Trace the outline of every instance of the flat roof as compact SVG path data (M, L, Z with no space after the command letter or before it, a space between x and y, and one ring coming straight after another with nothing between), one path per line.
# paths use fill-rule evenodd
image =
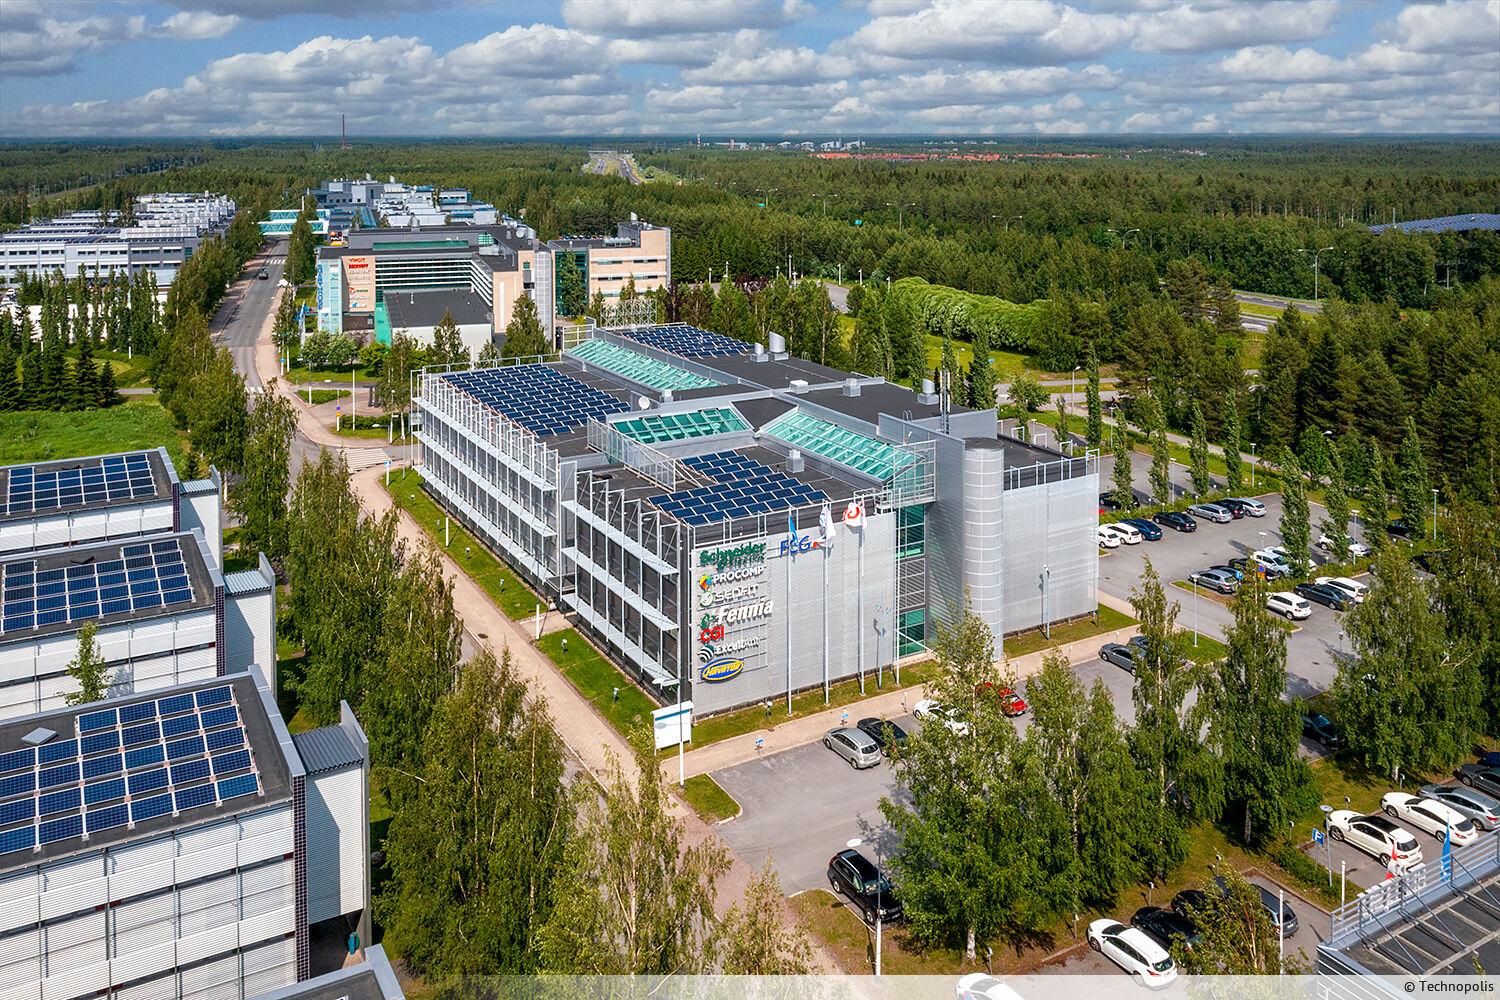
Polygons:
M253 676L242 673L0 722L0 774L26 779L4 804L33 802L32 816L0 824L0 873L70 857L239 814L261 810L291 799L290 771ZM80 834L8 851L6 835L40 828L71 815L91 825L85 840ZM177 798L202 786L205 778L215 789L214 797L198 806L196 798ZM220 787L227 774L256 776L254 791L240 792L251 783ZM172 801L165 813L146 808L148 801L158 808L161 795L170 793ZM40 729L56 734L38 744L25 738ZM231 756L242 749L249 752L248 768ZM122 806L131 820L111 826ZM186 695L192 703L171 700ZM46 808L56 812L35 815Z
M845 396L843 387L817 389L799 393L799 397L807 401L872 424L878 424L881 414L917 420L940 415L941 409L937 403L924 403L919 400L916 392L903 386L887 382L860 382L858 396ZM970 412L968 407L954 405L949 408L952 413Z
M149 503L171 498L173 477L160 449L148 450L0 467L0 523L52 516L61 513Z
M0 559L0 578L4 588L0 611L0 649L15 641L33 642L39 637L71 632L90 620L102 627L121 622L139 622L214 607L214 581L198 533L177 531L54 549L9 554Z
M442 321L445 312L450 312L456 325L493 325L493 314L491 308L479 295L468 291L446 290L413 291L399 290L385 290L382 296L393 328L420 328L433 327Z

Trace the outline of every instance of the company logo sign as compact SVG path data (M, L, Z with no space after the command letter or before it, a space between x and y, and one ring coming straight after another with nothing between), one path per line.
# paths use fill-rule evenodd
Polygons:
M700 590L706 591L715 586L729 584L763 575L766 569L762 562L750 565L711 574L706 574L699 577L697 583Z
M699 554L700 565L712 566L721 571L734 563L761 560L765 557L766 544L762 543L748 543L704 551Z
M705 608L749 599L760 596L761 588L760 583L752 583L722 589L715 592L706 591L699 596L699 606Z
M729 656L720 656L706 662L701 669L699 676L702 681L710 683L718 683L727 681L739 675L745 669L743 660Z
M369 264L368 260L348 260L345 265L348 269L353 270L365 269L369 267Z
M780 554L784 556L792 554L802 554L822 547L822 540L808 535L797 535L782 540L780 544Z
M746 652L763 643L764 637L757 635L740 637L732 641L717 643L705 643L699 650L697 655L699 660L705 663L721 655Z

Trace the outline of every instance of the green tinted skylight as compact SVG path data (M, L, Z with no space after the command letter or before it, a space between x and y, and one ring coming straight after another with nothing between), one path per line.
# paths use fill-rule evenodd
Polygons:
M715 381L678 367L646 356L606 341L594 339L585 341L570 349L567 354L620 375L642 385L659 390L678 390L710 387L720 384Z
M809 415L794 409L764 426L764 432L806 452L816 454L884 481L890 478L898 467L904 467L915 460L913 456L881 441Z
M644 415L611 423L614 429L640 442L651 445L668 442L750 429L748 424L734 409L720 407L682 413Z

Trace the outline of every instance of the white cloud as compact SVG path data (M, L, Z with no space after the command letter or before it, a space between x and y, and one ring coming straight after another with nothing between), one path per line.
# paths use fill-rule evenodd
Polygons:
M742 56L725 51L709 65L684 71L681 78L690 83L745 84L807 83L845 77L853 72L852 62L847 58L819 53L809 48L778 47Z
M1131 29L1127 19L1111 15L1095 15L1045 0L1012 0L1004 5L966 3L962 0L935 0L932 6L907 15L879 16L862 27L843 43L852 52L865 52L906 60L935 59L962 59L981 63L1033 65L1091 59L1116 47L1129 37Z
M220 38L230 33L241 23L241 18L234 14L220 14L207 11L181 11L168 17L162 24L160 29L161 33L170 37L192 40Z
M1395 18L1391 29L1402 47L1411 51L1427 53L1469 52L1494 54L1500 47L1500 0L1449 0L1439 5L1416 4L1403 8Z
M109 9L63 3L53 4L30 0L5 0L0 9L0 76L43 76L74 72L79 58L91 52L143 37L146 32L146 18L141 15L96 14L92 16L62 16Z
M1197 0L1190 2L1165 5L1154 11L1137 14L1134 46L1145 51L1166 52L1198 52L1254 45L1317 40L1326 35L1339 14L1339 8L1335 0L1273 0L1269 2Z
M654 37L673 34L707 34L747 28L758 29L781 27L813 13L813 7L804 0L563 0L562 17L570 27L624 37Z

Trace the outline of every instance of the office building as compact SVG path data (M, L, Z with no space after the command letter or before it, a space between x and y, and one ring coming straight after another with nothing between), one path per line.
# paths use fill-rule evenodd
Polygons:
M261 996L259 1000L404 1000L405 996L392 966L382 946L376 945L364 949L364 960Z
M635 289L642 293L667 286L671 279L671 230L638 221L633 214L631 220L619 224L614 237L573 237L551 240L547 245L557 256L569 252L584 275L586 300L591 300L595 294L602 294L606 300L617 300L627 283L633 281Z
M298 209L270 210L267 218L258 222L263 237L270 239L287 239L301 213ZM325 209L317 209L309 223L313 235L321 237L329 235L328 223L330 212Z
M81 274L119 272L131 275L143 270L151 272L161 288L172 283L180 267L204 240L226 231L235 214L235 203L226 197L212 194L164 193L137 196L129 219L109 221L96 211L80 211L26 225L0 235L0 284L16 284L24 276L49 275L59 270L70 280Z
M767 349L675 323L594 331L551 363L421 374L417 406L423 477L441 503L599 641L631 676L662 702L683 695L700 714L722 710L855 676L876 679L900 657L922 651L965 599L997 636L1095 613L1098 455L1069 456L998 436L995 411L949 406L925 385L922 393L788 356L778 335Z
M359 926L368 940L367 745L346 706L342 724L290 737L270 695L246 673L0 722L0 995L10 1000L62 1000L103 996L168 1000L247 1000L309 979L318 973L310 947L315 925L330 920L340 933Z
M148 451L0 468L0 587L0 720L58 708L76 687L65 668L77 655L79 629L87 621L97 626L96 645L112 674L111 696L123 696L216 676L253 665L263 684L275 694L275 576L262 555L254 568L223 574L220 483L216 472L204 480L181 482L164 448Z
M367 173L363 179L332 179L310 192L331 231L343 233L355 228L430 228L453 224L494 225L499 221L499 214L492 204L474 199L468 190L459 188L436 189L430 185L413 186L397 181L393 176L384 181L375 180Z

